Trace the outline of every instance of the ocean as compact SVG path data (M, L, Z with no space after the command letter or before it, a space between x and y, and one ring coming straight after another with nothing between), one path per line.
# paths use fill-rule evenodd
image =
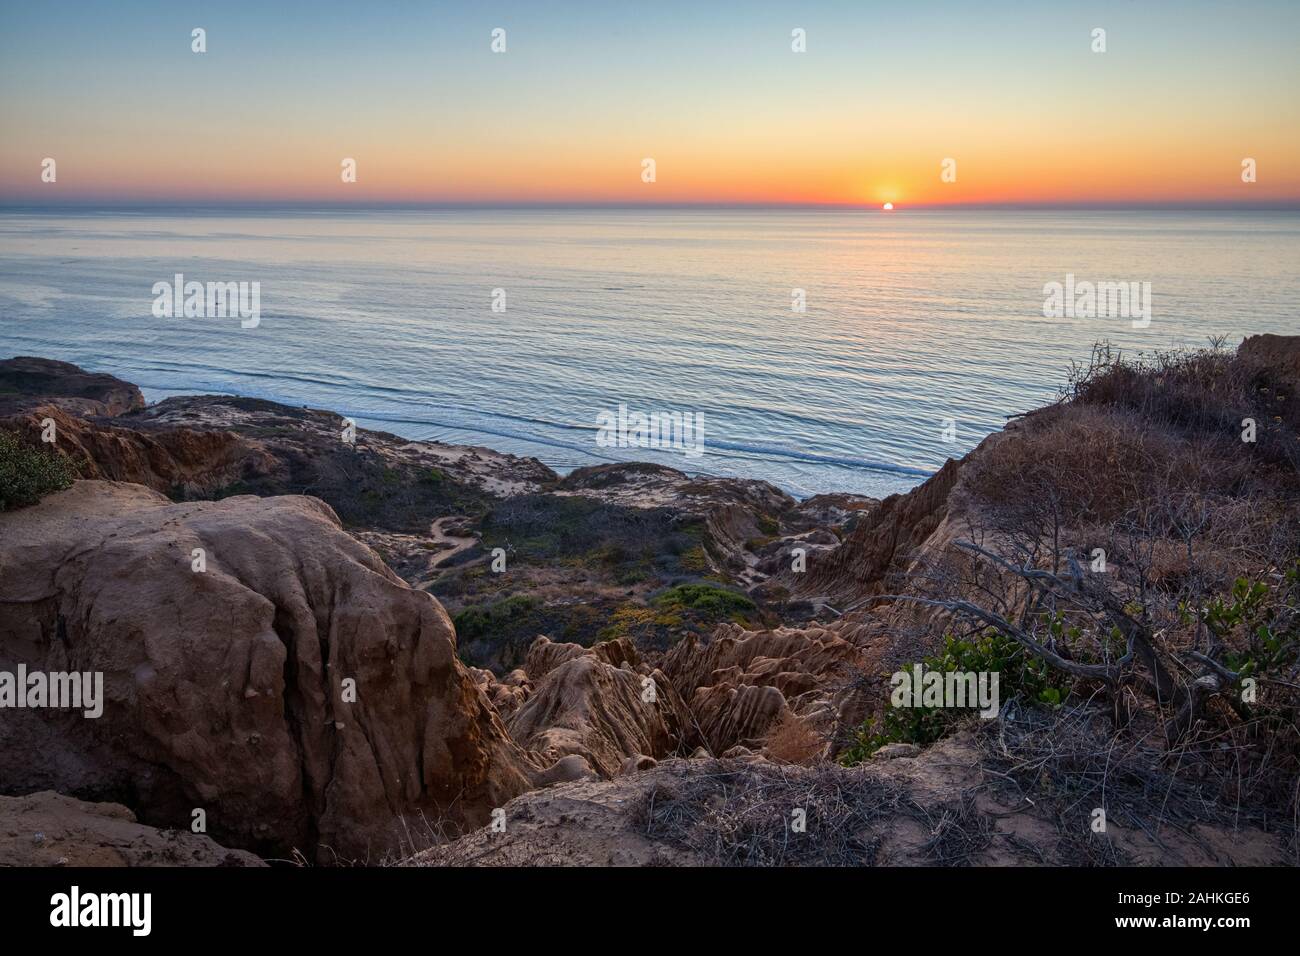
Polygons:
M413 438L482 445L539 459L559 471L611 461L648 459L697 473L765 479L798 496L839 491L879 496L907 489L1019 413L1054 399L1069 370L1101 339L1129 352L1204 345L1209 337L1298 332L1300 214L1289 212L1047 210L525 209L233 210L10 210L0 213L0 357L27 354L66 360L140 384L150 402L174 394L231 393L335 410L362 425ZM260 321L252 328L235 317L155 315L155 287L178 274L187 282L259 282ZM601 427L622 414L681 413L703 434L697 449L618 447ZM1072 308L1045 317L1045 285L1136 282L1128 308Z

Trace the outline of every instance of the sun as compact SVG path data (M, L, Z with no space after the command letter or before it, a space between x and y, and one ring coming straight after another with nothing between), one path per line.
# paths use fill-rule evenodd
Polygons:
M882 207L884 211L893 211L894 207L893 202L885 202Z

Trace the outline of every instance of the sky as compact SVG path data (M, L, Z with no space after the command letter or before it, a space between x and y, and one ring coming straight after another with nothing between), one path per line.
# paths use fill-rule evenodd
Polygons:
M0 203L692 203L1232 205L1300 206L1300 2L1005 2L803 2L473 2L240 0L72 2L0 0ZM207 52L191 51L195 27L206 30ZM343 159L356 160L356 182L342 182ZM791 50L794 29L806 30L806 53ZM1256 182L1242 182L1242 162L1255 159ZM496 28L505 30L505 53L490 48ZM46 158L55 159L55 182L41 181ZM1105 29L1105 53L1093 52L1096 28ZM646 158L654 159L654 182L642 181ZM955 182L941 176L948 159L955 161Z

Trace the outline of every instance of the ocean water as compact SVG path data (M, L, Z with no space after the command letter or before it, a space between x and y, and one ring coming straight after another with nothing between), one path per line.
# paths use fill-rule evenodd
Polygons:
M476 444L539 458L558 470L617 460L653 460L694 472L766 479L799 496L836 490L881 495L910 487L1017 414L1054 398L1071 362L1085 360L1098 339L1133 352L1204 344L1209 336L1300 331L1300 214L1287 212L1071 211L428 209L367 211L9 211L0 213L0 357L31 354L66 360L136 382L151 401L171 394L234 393L336 410L363 425L414 438ZM153 286L178 274L188 281L260 282L260 325L245 329L237 318L155 318ZM1151 283L1151 324L1139 330L1127 316L1044 318L1044 284L1083 280ZM681 412L701 416L704 452L600 446L598 420L623 405L631 412ZM505 290L505 311L492 311L494 290ZM806 311L794 311L795 290L804 290Z

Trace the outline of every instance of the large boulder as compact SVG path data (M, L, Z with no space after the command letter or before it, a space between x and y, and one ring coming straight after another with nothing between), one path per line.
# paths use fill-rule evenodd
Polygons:
M515 746L482 691L457 659L451 622L434 597L403 584L370 549L342 531L331 508L312 497L236 498L178 504L138 485L84 480L33 507L0 515L0 671L103 672L103 716L50 708L0 711L0 788L11 795L45 789L127 804L149 825L188 828L194 808L205 810L209 832L222 843L282 856L297 848L322 859L376 859L396 845L402 817L422 815L434 825L479 825L491 811L529 786L530 760ZM200 551L206 568L194 570Z

